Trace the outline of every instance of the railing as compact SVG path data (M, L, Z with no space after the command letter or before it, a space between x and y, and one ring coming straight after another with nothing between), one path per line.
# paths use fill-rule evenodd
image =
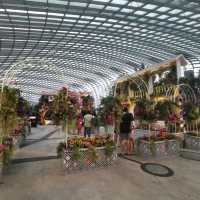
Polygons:
M185 132L189 132L200 133L200 122L196 122L192 123L185 123Z

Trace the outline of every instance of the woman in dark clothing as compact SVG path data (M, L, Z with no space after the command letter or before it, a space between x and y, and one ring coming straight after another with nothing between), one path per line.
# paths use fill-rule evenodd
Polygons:
M121 144L122 152L127 152L128 150L128 144L129 134L130 134L132 129L131 128L131 123L134 119L132 114L128 112L128 108L124 108L124 113L121 120L120 127L120 136Z

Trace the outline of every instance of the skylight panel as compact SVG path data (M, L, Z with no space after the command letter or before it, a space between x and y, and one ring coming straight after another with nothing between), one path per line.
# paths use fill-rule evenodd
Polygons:
M158 16L158 14L156 13L152 13L152 12L148 14L145 16L152 17Z
M170 10L170 8L168 7L161 7L157 9L157 11L162 12L166 12Z
M158 7L157 5L149 4L145 5L143 8L150 10L152 10Z
M48 0L48 4L49 3L61 5L67 5L68 3L68 1L58 0ZM46 4L47 0L45 0L45 2ZM38 1L39 0L37 0L37 1ZM41 1L42 0L40 0L40 1Z
M193 12L187 11L182 13L181 12L180 16L188 16L193 14Z
M170 21L175 21L179 19L180 18L174 17L167 19Z
M183 11L179 9L175 9L171 11L168 13L173 14L177 14Z
M190 17L192 19L200 19L200 14L197 14Z
M90 3L89 8L101 9L105 6L103 5L95 4L91 4Z
M122 12L129 13L133 12L133 9L130 9L124 8L120 11Z
M79 2L72 2L74 1L70 2L70 6L75 6L82 7L86 7L87 5L87 3Z
M137 1L133 1L131 2L127 5L134 7L138 8L136 7L140 7L145 4L142 3Z
M112 0L111 4L112 3L115 4L124 5L129 1L126 0Z
M133 13L137 15L143 15L147 13L144 11L139 10Z
M169 17L168 15L161 15L157 17L160 19L165 19Z
M110 10L115 11L119 10L119 7L108 6L107 5L106 10Z
M6 9L7 12L20 13L26 13L28 11L22 10L10 9ZM2 10L3 10L3 9L2 8Z

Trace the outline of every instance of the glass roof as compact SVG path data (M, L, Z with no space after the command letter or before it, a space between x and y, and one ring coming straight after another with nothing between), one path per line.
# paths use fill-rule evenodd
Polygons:
M121 74L126 72L132 73L141 67L142 62L147 66L177 56L175 55L184 54L190 63L190 67L198 73L200 66L200 0L126 0L0 0L0 71L2 77L7 69L14 65L18 68L22 65L26 65L27 67L15 74L15 78L16 86L20 87L24 95L32 101L35 101L43 91L51 92L64 85L68 85L72 90L81 91L90 91L97 99L108 91L108 86ZM42 58L47 64L40 62Z

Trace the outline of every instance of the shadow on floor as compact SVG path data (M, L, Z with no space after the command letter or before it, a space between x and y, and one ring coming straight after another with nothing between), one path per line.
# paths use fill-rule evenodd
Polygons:
M59 158L56 156L44 156L42 157L38 157L26 158L14 159L12 160L12 164L17 164L31 162L43 161L55 159Z
M31 140L32 141L27 140L25 143L20 146L21 148L34 144L42 141L46 139L58 131L60 129L55 129L57 130L52 131L46 135L39 139Z

